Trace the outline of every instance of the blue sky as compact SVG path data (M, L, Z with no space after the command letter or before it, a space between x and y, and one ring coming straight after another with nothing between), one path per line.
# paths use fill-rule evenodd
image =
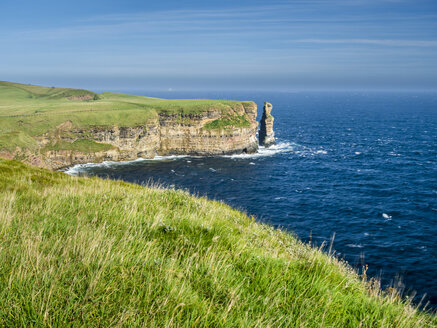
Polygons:
M437 0L336 0L206 1L174 1L96 0L56 1L0 0L0 80L49 85L119 90L184 90L188 89L245 90L372 89L437 89Z

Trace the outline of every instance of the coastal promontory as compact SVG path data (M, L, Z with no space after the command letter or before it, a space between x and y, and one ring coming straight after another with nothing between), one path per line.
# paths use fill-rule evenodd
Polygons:
M98 94L87 90L36 86L0 81L0 157L19 160L45 168L56 169L82 163L109 161L127 161L139 158L152 158L157 155L192 155L207 156L256 152L258 148L256 134L258 126L256 104L251 101L238 101L195 99L182 99L170 100L115 93L104 93Z

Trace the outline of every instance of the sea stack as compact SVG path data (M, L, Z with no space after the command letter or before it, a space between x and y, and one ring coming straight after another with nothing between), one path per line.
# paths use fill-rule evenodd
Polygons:
M259 144L260 146L269 147L272 145L276 144L274 136L273 125L274 118L271 114L272 108L273 108L272 104L271 104L267 102L264 103L263 114L260 122L259 139Z

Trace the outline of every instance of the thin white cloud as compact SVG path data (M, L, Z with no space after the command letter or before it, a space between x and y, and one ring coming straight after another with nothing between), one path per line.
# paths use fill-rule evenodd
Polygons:
M324 44L351 44L374 45L387 46L410 47L433 47L437 46L437 40L407 40L385 39L303 39L299 40L293 40L293 42L303 43Z
M236 8L208 9L179 9L129 13L117 13L87 17L48 28L40 29L28 29L0 30L0 38L4 42L8 40L15 43L17 39L29 41L35 40L67 40L72 41L94 39L99 43L106 38L116 41L123 40L160 38L167 41L183 34L187 35L187 40L205 37L233 40L240 38L241 42L250 38L259 40L263 36L268 35L285 40L304 39L298 42L327 43L350 43L373 44L368 41L356 41L363 36L360 31L366 31L368 39L410 38L416 34L428 31L432 28L430 21L435 20L437 15L430 14L424 15L398 13L389 15L383 14L378 15L352 11L332 15L324 14L326 7L332 9L332 4L346 4L351 1L359 0L299 0L273 1L268 5L255 5ZM346 41L335 40L327 41L323 38L317 39L308 39L314 36L325 36L329 39L329 34L342 36ZM387 45L394 40L379 40L372 43L383 42ZM428 46L427 41L417 43L417 46ZM409 30L401 29L408 20ZM392 24L390 29L383 28L388 24ZM396 36L390 31L396 31ZM404 46L408 44L397 44Z

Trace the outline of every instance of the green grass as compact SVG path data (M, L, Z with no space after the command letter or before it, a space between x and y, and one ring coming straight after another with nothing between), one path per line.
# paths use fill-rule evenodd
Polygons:
M145 187L128 183L94 178L78 178L29 166L15 161L0 160L0 327L336 327L436 327L436 316L420 312L403 300L393 291L382 293L376 284L365 280L344 263L302 243L289 234L258 223L243 213L221 203L191 196L184 191Z
M25 148L31 151L36 151L38 147L37 142L31 137L23 131L9 131L0 135L0 150L5 150L9 152L14 152L18 146L20 148Z
M58 125L68 120L72 122L74 129L86 129L92 126L119 126L130 127L140 126L158 119L158 114L197 114L210 110L217 110L229 116L236 116L235 109L250 102L200 99L184 99L170 100L114 93L105 93L99 94L85 90L36 86L0 81L0 150L10 151L12 145L18 143L20 147L32 150L35 143L30 139L54 131ZM27 135L17 142L14 137L18 133Z
M244 115L240 116L230 116L226 115L226 116L205 124L204 128L209 129L220 129L232 127L249 127L250 123Z
M91 153L108 150L114 148L112 145L102 143L98 143L92 140L82 139L78 139L73 142L59 141L53 145L49 144L45 146L44 150L72 150L84 153Z
M0 86L3 90L0 95L12 92L22 96L18 98L26 97L24 98L39 99L37 98L55 99L60 99L72 97L83 96L89 96L90 99L94 100L98 100L99 96L94 92L82 89L60 88L29 85L22 84L3 81L0 81Z

